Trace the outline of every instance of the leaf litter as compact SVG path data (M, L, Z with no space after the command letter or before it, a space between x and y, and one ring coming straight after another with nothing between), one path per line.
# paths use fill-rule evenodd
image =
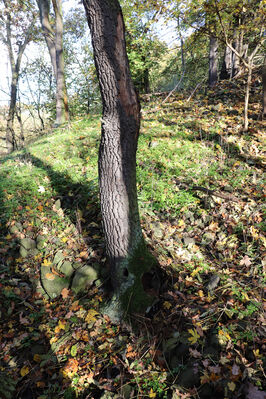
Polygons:
M62 189L58 203L59 194L51 184L53 174L31 168L31 173L36 173L36 187L23 180L3 187L2 207L6 212L1 224L0 308L1 314L0 339L1 350L0 365L1 386L0 393L4 398L25 397L28 392L40 399L59 397L101 397L105 391L112 397L205 398L228 398L261 399L265 397L265 376L263 366L265 347L265 323L262 300L265 241L263 233L263 212L264 190L262 180L262 131L260 123L255 120L248 135L241 133L238 126L238 105L232 103L233 94L230 85L223 88L228 97L226 105L222 104L217 93L207 99L199 96L188 104L180 94L152 114L152 125L148 108L143 122L140 143L143 159L138 161L138 184L142 223L145 239L158 260L165 274L158 297L153 305L145 315L135 315L131 324L114 324L100 309L105 297L103 286L93 284L77 298L69 287L63 288L56 299L43 298L38 289L40 267L45 267L47 278L53 280L60 272L60 268L52 263L59 250L64 259L76 265L97 264L103 271L103 281L106 277L104 251L97 190L94 185L95 175L91 175L91 198L88 203L88 184L83 194L64 170L57 173L57 185ZM33 239L40 236L45 244L40 251L25 258L18 254L18 243L25 237ZM76 127L71 140L81 150L87 141L93 141L93 129L81 124L80 130ZM12 168L19 163L25 174L27 165L21 163L25 155L21 154L4 163L3 181L11 182ZM28 148L27 159L41 157L40 146ZM96 156L92 155L86 162L96 162ZM192 155L182 155L182 147ZM64 154L67 146L57 148ZM185 113L180 111L185 103ZM51 168L56 168L50 158ZM232 106L236 112L229 112ZM156 146L151 144L156 138Z

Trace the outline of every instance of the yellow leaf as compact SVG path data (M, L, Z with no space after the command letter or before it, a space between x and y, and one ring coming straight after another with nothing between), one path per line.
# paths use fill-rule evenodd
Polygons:
M198 275L198 273L201 269L201 267L197 267L196 269L192 271L191 276L192 277L194 277L197 273Z
M195 344L198 340L200 337L200 336L196 330L197 329L189 329L188 331L191 335L192 336L187 339L193 344Z
M234 382L230 382L226 385L228 385L229 390L233 392L235 390L236 386L236 384Z
M93 309L90 309L87 313L87 315L85 319L85 320L88 324L93 322L97 320L96 319L94 316L98 315L99 313Z
M34 357L33 358L35 362L40 363L41 359L41 356L38 354L34 354Z
M54 337L51 338L49 342L51 343L49 344L52 344L56 342L57 342L58 338L54 336Z
M65 330L66 326L66 322L64 321L59 320L58 325L59 328L63 330Z
M52 264L49 260L45 259L44 260L42 264L42 266L47 266L47 267L51 265Z
M68 240L68 238L64 237L60 240L64 243L66 243Z
M204 296L204 294L202 290L200 290L199 289L198 294L200 297L201 298L205 297Z
M149 397L151 398L155 398L156 396L156 394L153 390L152 388L149 393Z
M5 238L8 240L12 238L12 237L9 233Z
M164 308L169 309L170 309L172 305L171 304L170 302L166 301L163 303Z
M20 371L21 376L23 377L29 373L29 371L30 371L28 366L24 366Z

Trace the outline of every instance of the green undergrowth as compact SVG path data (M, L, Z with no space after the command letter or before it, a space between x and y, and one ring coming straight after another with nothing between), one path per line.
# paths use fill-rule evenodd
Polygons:
M124 398L139 397L184 399L191 398L261 398L265 379L263 373L264 325L262 311L265 260L261 257L265 246L264 226L263 125L259 120L252 120L249 133L241 132L243 102L234 96L230 86L225 84L205 97L199 95L188 102L184 94L172 96L164 105L161 98L144 106L137 159L137 182L141 219L144 235L149 248L160 264L164 278L160 285L160 293L152 288L155 301L145 314L134 316L134 327L112 323L108 317L101 314L102 303L105 299L104 283L107 277L97 181L97 158L100 135L100 116L73 121L68 128L59 129L1 160L0 179L0 257L1 261L0 310L1 319L0 340L2 351L0 358L0 376L5 382L0 392L6 398L34 396L39 399L66 398ZM76 298L67 287L56 300L43 299L36 291L41 268L49 267L48 280L60 275L55 260L59 254L74 267L92 265L101 270L101 283L94 284ZM43 239L43 247L28 257L21 256L19 244L23 238L39 239ZM251 112L258 112L259 99L253 97Z

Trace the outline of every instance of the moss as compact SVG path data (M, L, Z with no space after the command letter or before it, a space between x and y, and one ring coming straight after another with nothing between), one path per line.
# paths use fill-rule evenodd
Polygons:
M121 308L126 315L133 313L142 313L154 302L154 297L146 292L143 286L143 282L142 280L144 273L146 273L157 267L158 264L155 258L149 252L143 239L140 244L136 250L133 256L127 260L127 268L132 282L124 292L120 292L120 298Z

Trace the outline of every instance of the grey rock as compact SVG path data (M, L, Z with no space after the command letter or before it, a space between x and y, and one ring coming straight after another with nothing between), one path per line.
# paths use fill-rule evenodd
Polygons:
M185 246L194 245L195 243L195 239L191 237L184 237L184 244Z
M55 254L53 262L55 265L59 264L59 262L63 260L65 257L66 256L64 256L62 251L59 251Z
M54 279L52 280L46 277L48 272L50 275L50 271L48 267L42 266L41 269L41 279L42 285L44 289L49 296L49 297L53 299L60 295L63 288L68 288L70 283L68 278L63 278L56 275L54 275Z
M20 250L19 252L21 257L23 258L27 258L29 255L28 251L23 247L21 245Z
M22 224L18 222L14 222L16 223L14 225L9 228L11 229L9 229L11 233L15 233L22 232L23 228Z
M69 261L66 261L62 263L59 269L65 276L70 277L73 273L75 270L72 265L73 264Z
M60 199L57 199L55 203L55 207L58 211L61 207L61 203Z
M75 275L73 279L72 285L72 289L76 294L85 290L87 286L91 285L94 281L98 279L98 272L92 267L88 265L84 265L86 266L80 267L77 271L76 269Z
M219 284L220 280L220 277L217 275L212 275L207 285L207 289L210 291L214 290Z
M30 250L29 253L30 256L34 256L38 255L39 252L38 249L35 248L35 249Z
M44 248L46 241L44 237L42 236L37 236L36 241L37 245L37 249L41 250L42 249Z
M35 249L36 248L36 244L35 240L34 240L30 238L22 238L20 242L23 247L27 250Z

